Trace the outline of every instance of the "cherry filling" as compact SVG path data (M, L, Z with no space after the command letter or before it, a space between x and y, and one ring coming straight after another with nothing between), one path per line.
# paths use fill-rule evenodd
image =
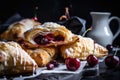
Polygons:
M48 42L50 41L46 38L44 37L46 36L40 35L36 37L35 36L34 40L37 44L41 44L42 45L50 43Z
M52 41L57 41L55 42L60 41L64 41L64 37L62 35L58 35L56 36L51 33L50 33L46 35L39 35L34 38L34 41L39 45L44 45L48 44Z
M64 37L60 35L58 35L55 37L55 41L64 41Z
M46 38L50 41L54 41L54 35L51 33L48 34L44 37Z

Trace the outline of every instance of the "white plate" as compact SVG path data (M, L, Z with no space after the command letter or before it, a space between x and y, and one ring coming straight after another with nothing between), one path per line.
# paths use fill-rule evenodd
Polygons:
M60 74L58 73L62 73L66 74L64 73L69 74L67 73L72 74L78 74L82 72L84 67L85 67L86 63L86 61L81 61L81 64L78 70L75 71L71 71L67 70L66 65L64 63L60 63L59 67L55 68L52 70L47 70L46 67L37 68L39 69L37 71L36 69L36 74L35 74L28 76L23 76L21 75L18 77L13 78L13 80L22 80L36 77L40 75L40 74L53 73ZM1 80L7 80L7 79L5 76L4 78L0 79Z

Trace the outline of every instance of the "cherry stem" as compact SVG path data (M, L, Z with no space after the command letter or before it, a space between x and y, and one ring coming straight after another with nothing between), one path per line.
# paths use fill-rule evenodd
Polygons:
M115 50L114 56L117 55L118 49L117 48L119 48L119 47L118 45L116 49Z
M118 50L116 48L115 54L114 52L114 56L117 55ZM118 48L118 47L117 46L117 48Z
M82 35L84 37L88 31L92 30L92 27L88 28Z

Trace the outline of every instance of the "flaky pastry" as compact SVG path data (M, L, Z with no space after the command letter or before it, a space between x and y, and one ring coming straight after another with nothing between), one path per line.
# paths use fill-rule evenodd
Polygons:
M31 72L34 72L38 67L37 63L28 55L29 54L25 52L21 47L20 45L15 42L11 41L13 42L0 42L0 75L4 75L19 74Z
M88 55L93 54L97 57L100 58L104 56L108 55L108 53L107 49L97 43L94 43L94 40L90 38L80 36L81 35L75 36L79 38L75 41L75 42L64 45L63 44L60 48L62 57L65 58L69 57L78 58L82 60L86 60L86 59Z
M54 47L50 46L52 47L40 48L29 49L25 49L26 51L26 53L27 51L29 55L35 60L38 65L38 66L42 67L40 66L47 66L45 65L49 63L49 62L57 57L58 53L57 47Z
M22 20L15 22L10 25L7 30L0 35L0 39L9 40L14 40L15 41L20 39L24 37L24 32L25 32L30 29L36 26L40 25L40 23L35 21L32 19L22 19Z
M26 32L25 33L25 40L30 43L35 45L44 46L52 46L52 45L56 46L68 43L68 42L72 41L72 39L73 35L71 31L69 30L64 26L60 25L56 23L51 22L47 22L43 24L42 23L41 27L32 29Z

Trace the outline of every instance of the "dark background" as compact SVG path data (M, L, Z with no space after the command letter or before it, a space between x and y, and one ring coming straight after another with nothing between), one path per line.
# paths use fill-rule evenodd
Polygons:
M0 3L0 24L4 23L7 19L16 13L18 13L23 17L30 18L34 16L35 12L35 7L38 6L37 14L38 18L41 23L48 21L54 21L54 22L58 21L60 16L64 14L65 10L65 8L67 5L70 9L70 16L77 16L86 20L87 24L86 22L86 27L90 27L92 23L91 17L89 13L92 11L105 12L110 12L112 13L111 16L116 16L120 17L120 9L119 5L120 5L118 0L1 0ZM119 35L115 41L115 43L120 44L120 38ZM117 26L115 25L114 25L110 28L114 31L113 32L118 28L114 28Z

